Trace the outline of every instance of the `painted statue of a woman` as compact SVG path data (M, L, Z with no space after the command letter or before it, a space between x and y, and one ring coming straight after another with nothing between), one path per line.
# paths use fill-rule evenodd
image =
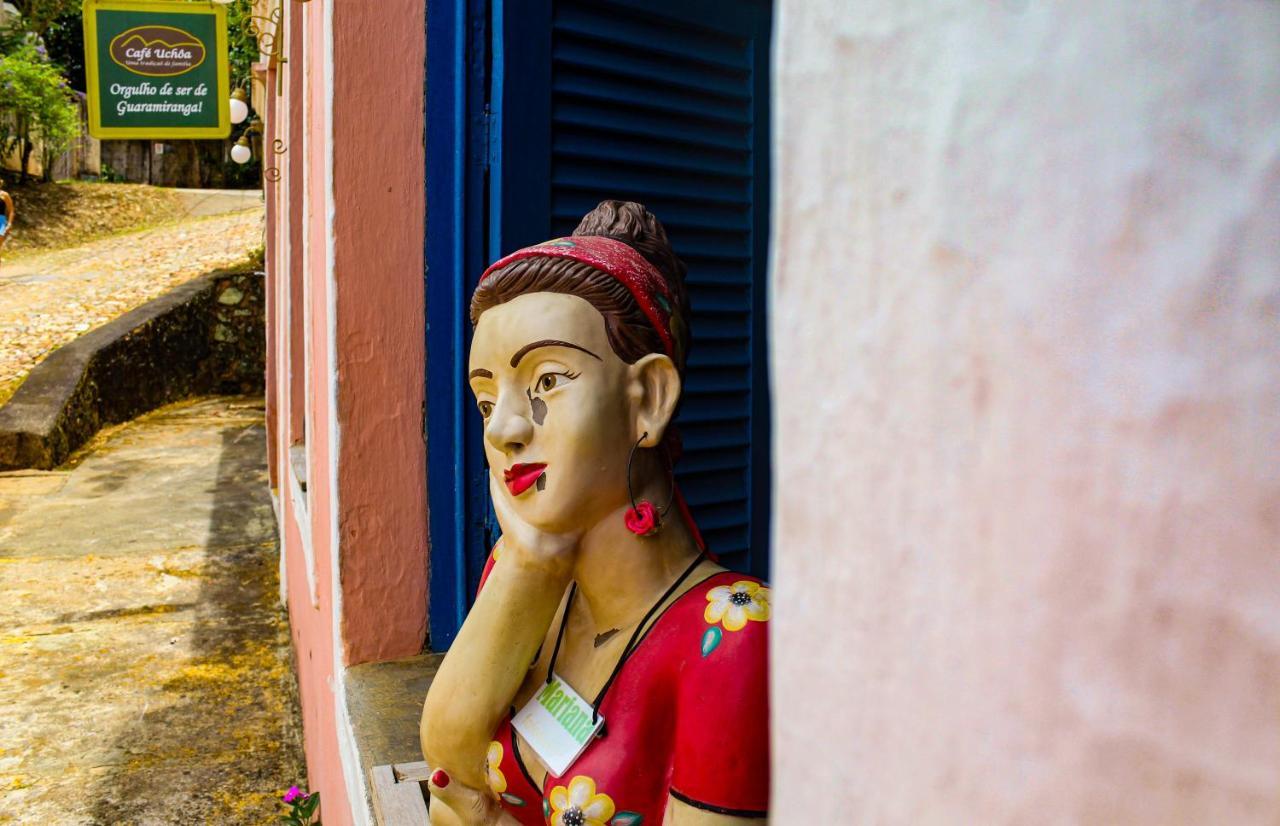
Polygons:
M494 264L484 274L470 304L474 336L468 378L483 422L492 496L503 534L486 567L478 597L426 696L421 731L423 753L431 768L432 823L579 826L729 825L766 818L769 790L767 660L768 588L756 579L724 570L708 554L672 477L680 446L672 422L680 397L690 335L684 271L657 219L638 203L604 202L584 218L573 235L517 251Z

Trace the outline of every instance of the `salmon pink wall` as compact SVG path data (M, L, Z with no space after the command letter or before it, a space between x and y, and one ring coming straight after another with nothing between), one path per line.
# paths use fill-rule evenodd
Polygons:
M365 823L364 789L345 705L345 666L420 653L425 640L427 608L425 449L422 433L424 360L423 261L423 117L424 5L419 2L351 3L320 1L307 4L285 3L287 49L283 97L274 100L268 129L288 136L280 181L270 207L271 308L269 336L276 498L281 521L286 591L298 670L309 784L321 793L325 824ZM290 444L305 445L306 494L301 493L288 457Z
M331 538L335 491L330 483L335 454L333 421L335 414L329 377L334 365L329 350L330 282L326 249L328 242L329 135L325 117L329 102L329 67L323 59L328 34L323 4L306 4L299 15L305 33L303 71L303 127L306 133L302 189L303 206L302 277L305 361L307 489L305 519L310 530L311 563L316 585L317 604L297 601L298 591L291 586L291 620L312 659L306 667L298 657L298 684L306 686L307 717L315 721L307 738L307 771L313 787L323 793L324 818L341 826L348 821L351 804L342 758L342 696L340 650L343 642L334 635L334 616L342 603L334 558L339 551ZM307 580L292 573L308 569L290 564L291 578L301 584Z
M1048 3L1023 0L779 0L772 339L776 479L772 677L776 819L787 824L1274 824L1280 822L1280 3L1243 0Z
M288 124L288 142L282 168L283 176L277 187L287 201L280 211L284 220L277 235L287 279L283 295L278 338L283 354L289 358L283 379L288 383L284 390L291 401L282 415L287 415L291 442L301 438L304 431L305 385L303 310L304 218L303 189L308 140L305 119L305 88L306 42L305 31L301 25L290 25L288 29L290 63L286 64L285 99L278 110L281 121ZM287 12L289 21L299 20L301 14Z
M425 641L427 612L426 473L423 432L425 367L423 70L425 57L425 3L420 0L382 0L378 4L336 3L333 9L333 118L337 315L338 397L341 432L339 464L341 563L343 590L342 630L348 665L419 654Z
M290 549L287 570L288 605L294 653L298 674L299 697L303 720L304 751L306 756L309 790L321 792L323 822L343 826L351 823L349 796L344 778L335 708L333 641L326 616L333 608L330 578L321 576L318 605L313 607L310 600L301 538L295 521L299 516L286 501L285 532L286 546Z
M274 292L274 284L281 270L281 246L273 240L278 234L283 223L279 215L281 204L279 188L264 183L266 230L264 237L271 253L264 255L266 286L264 292L265 316L269 319L277 315L279 299ZM273 490L279 487L277 451L279 447L279 396L272 390L278 380L279 360L268 355L265 366L265 412L268 483ZM268 89L266 109L274 109L276 72L274 67L263 68L260 64L254 66L255 76L261 73L265 79L264 88ZM270 147L280 134L280 125L275 118L267 117L264 126L264 146ZM273 345L268 343L267 348L271 349Z

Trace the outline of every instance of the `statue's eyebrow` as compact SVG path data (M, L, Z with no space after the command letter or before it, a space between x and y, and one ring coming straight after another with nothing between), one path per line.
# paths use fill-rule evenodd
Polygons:
M538 348L551 346L575 349L586 353L599 361L603 361L600 357L591 351L581 346L572 343L559 340L552 340L548 339L533 342L524 346L513 355L510 362L511 367L515 368L523 357L529 352Z
M471 371L469 375L469 380L479 377L483 378L492 379L493 375L491 371L482 368L478 368Z

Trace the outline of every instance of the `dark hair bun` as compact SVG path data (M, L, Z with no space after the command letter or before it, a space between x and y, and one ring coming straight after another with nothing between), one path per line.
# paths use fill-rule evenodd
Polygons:
M629 365L647 354L666 352L663 339L624 283L587 263L573 259L535 255L510 262L481 281L473 293L470 310L473 326L486 310L526 293L547 292L575 295L587 300L604 318L606 332L614 352ZM583 218L573 235L608 237L629 245L650 262L666 282L675 304L668 323L674 349L673 360L683 376L691 340L689 300L684 281L686 268L673 251L661 222L641 204L607 199Z
M583 217L573 235L610 237L628 244L640 253L662 273L676 295L683 297L687 267L674 253L662 224L644 205L630 201L605 200Z

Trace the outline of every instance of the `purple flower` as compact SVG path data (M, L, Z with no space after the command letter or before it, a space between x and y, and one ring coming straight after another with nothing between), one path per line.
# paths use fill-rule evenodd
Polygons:
M292 803L299 798L304 796L298 786L294 785L289 788L283 796L282 800L286 803Z

